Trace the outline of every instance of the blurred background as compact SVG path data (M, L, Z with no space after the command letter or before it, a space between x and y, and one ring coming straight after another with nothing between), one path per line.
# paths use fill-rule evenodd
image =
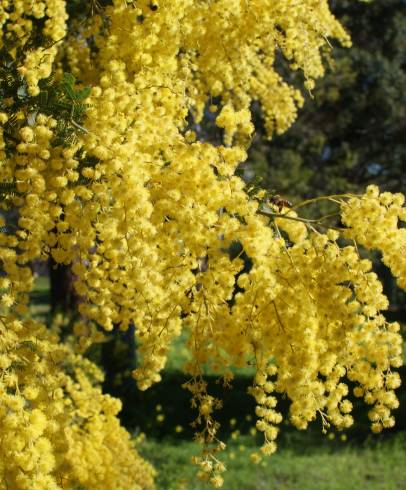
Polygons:
M279 195L295 204L306 199L330 194L359 193L370 183L378 184L382 190L405 193L406 155L406 0L378 0L372 1L338 0L332 2L333 11L351 34L354 46L349 50L334 46L326 77L320 80L312 93L305 93L305 102L296 122L285 134L266 140L259 106L252 106L256 130L247 161L238 171L249 184L266 188L271 195ZM332 431L323 435L321 421L316 421L307 432L300 432L282 423L278 452L270 458L254 462L250 456L261 444L261 436L256 432L253 400L246 394L253 373L247 369L235 372L233 388L222 394L224 406L216 415L222 425L221 434L228 447L224 459L229 470L225 476L224 489L301 489L406 489L406 388L398 389L400 407L396 412L397 426L377 436L370 432L366 406L355 399L355 426L345 433ZM122 421L140 443L141 452L158 468L157 488L168 490L205 488L195 477L195 468L190 463L191 456L199 451L193 441L193 430L190 424L194 418L188 392L181 387L187 380L181 369L188 356L182 338L175 345L161 383L142 393L137 391L130 375L137 362L137 350L132 329L125 333L113 332L106 343L91 348L88 355L107 372L103 390L123 400ZM37 282L33 294L34 314L57 323L68 332L73 320L73 311L77 302L72 286L73 278L68 268L51 264L37 267ZM380 261L378 254L370 255L392 305L386 314L389 321L399 321L405 335L406 317L406 299ZM214 126L214 116L208 112L204 126L191 125L200 138L220 143L222 134ZM308 217L319 217L329 212L329 205L317 203L302 209ZM279 59L278 66L293 85L301 86L304 80L300 73L287 74L284 59ZM211 394L223 392L212 373L206 372ZM288 408L288 401L281 398L279 408L286 415ZM406 371L404 366L400 370L404 383Z

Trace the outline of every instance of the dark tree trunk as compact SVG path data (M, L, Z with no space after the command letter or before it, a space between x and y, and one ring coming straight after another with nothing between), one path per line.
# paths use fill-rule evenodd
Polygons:
M52 315L58 312L70 315L73 314L78 304L78 297L75 292L73 284L74 282L74 277L69 266L57 264L50 258L50 305Z
M110 340L102 344L101 361L105 375L105 380L103 384L103 391L117 397L125 400L134 394L135 386L135 382L131 374L136 367L136 356L135 327L132 325L124 332L116 330L110 335Z

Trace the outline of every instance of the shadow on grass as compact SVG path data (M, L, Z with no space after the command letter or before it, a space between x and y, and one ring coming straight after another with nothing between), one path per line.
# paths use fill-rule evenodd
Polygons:
M175 371L164 374L161 382L144 392L137 391L135 387L123 399L122 423L131 431L141 431L158 440L169 439L175 441L191 440L195 431L190 425L197 413L190 405L190 392L180 387L189 379L179 372ZM204 377L208 383L208 393L223 400L223 408L213 413L214 417L221 425L219 437L228 439L233 431L239 430L239 434L249 434L255 424L255 403L252 397L247 394L247 389L251 384L251 378L247 376L235 376L232 389L224 389L213 375ZM355 444L362 444L366 441L379 442L400 431L406 431L406 391L403 387L396 391L400 402L400 407L394 413L396 420L395 427L378 435L372 434L367 414L370 407L361 400L352 398L354 406L353 414L355 421L354 426L345 432L349 440ZM278 446L303 452L303 442L308 450L331 443L322 432L320 417L305 431L300 431L283 421L278 439ZM278 396L278 409L287 421L289 402L285 397ZM406 380L406 367L400 369L401 378ZM257 434L258 442L262 441L262 434Z

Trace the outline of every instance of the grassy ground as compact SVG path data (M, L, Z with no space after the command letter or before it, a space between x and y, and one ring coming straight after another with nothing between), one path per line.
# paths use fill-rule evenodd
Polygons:
M399 434L395 437L382 443L357 446L347 442L333 443L319 447L306 447L306 438L302 437L301 443L288 448L283 448L267 460L255 465L248 458L254 448L246 438L230 442L224 460L228 469L224 475L224 490L379 490L401 490L406 488L406 434ZM192 443L184 441L180 443L148 440L141 444L141 453L152 462L158 471L156 483L158 490L206 490L209 486L195 478L195 469L190 463L190 458L199 449Z

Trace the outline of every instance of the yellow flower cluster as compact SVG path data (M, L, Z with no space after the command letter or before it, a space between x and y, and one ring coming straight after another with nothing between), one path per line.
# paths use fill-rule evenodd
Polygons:
M236 133L250 137L254 129L253 125L251 122L251 113L246 109L236 112L233 109L230 105L225 105L216 119L216 125L219 127L224 128L225 132L224 139L225 144L232 145L233 135Z
M401 194L392 194L388 192L380 193L376 186L369 186L362 199L351 199L342 206L342 220L349 228L345 236L356 240L360 244L369 249L376 249L382 252L382 260L396 278L399 286L406 291L406 228L399 226L401 221L406 222L406 209L404 205L405 197Z
M323 71L322 62L329 35L348 45L348 37L329 11L326 0L221 0L206 3L193 0L114 0L105 8L84 9L83 17L68 19L71 29L63 43L56 42L66 32L66 0L2 2L0 12L3 33L1 49L14 43L8 54L22 64L19 73L25 77L30 95L38 94L38 80L68 68L83 82L93 85L84 122L70 121L77 129L75 139L59 142L60 116L33 111L29 103L18 111L11 126L8 111L0 114L1 127L13 132L10 140L2 133L1 182L16 182L16 193L10 198L19 215L16 226L8 214L1 224L0 239L2 331L0 337L0 429L2 488L72 488L78 483L87 488L151 488L152 471L131 448L128 436L114 417L119 407L90 382L94 368L34 321L28 319L28 295L33 283L29 262L53 257L57 263L70 265L76 277L75 288L82 299L74 331L83 350L100 335L99 329L127 328L134 323L142 362L133 374L141 390L159 381L172 341L184 330L192 357L185 370L193 377L186 387L191 391L202 429L197 439L212 449L198 462L202 477L220 487L224 467L215 454L225 447L217 438L218 425L212 415L221 403L209 394L203 376L204 365L211 365L228 384L232 378L230 367L254 364L257 371L251 391L256 401L257 429L264 433L263 453L273 453L281 416L276 410L275 392L287 394L291 401L290 421L302 430L319 414L324 424L345 428L353 423L345 376L357 384L356 393L370 403L374 431L394 424L390 412L398 404L393 392L400 380L390 369L401 365L399 326L387 324L381 312L388 306L370 262L360 259L354 246L339 247L337 232L320 233L290 210L262 214L259 202L249 196L235 169L246 157L246 145L252 133L249 105L260 101L269 134L285 130L294 120L301 97L274 69L275 56L281 51L293 69L303 69L308 88ZM217 112L216 122L225 131L224 145L215 146L189 131L188 120L201 121L208 107ZM361 244L372 232L363 228L362 220L366 199L352 199L342 213ZM405 276L391 257L404 247L391 239L383 249L397 276ZM30 48L29 39L42 33L54 42ZM393 205L381 203L389 215L375 226L394 223ZM233 259L228 248L238 241L242 253ZM243 252L250 261L249 269L243 261Z
M29 95L38 95L40 91L38 84L40 80L49 77L52 72L53 64L58 53L58 43L66 36L66 22L68 17L66 11L66 0L2 0L0 7L0 25L1 29L0 45L10 46L9 55L15 59L23 57L21 65L18 69L19 73L27 80ZM41 18L45 22L38 22Z
M132 489L152 489L154 471L138 454L128 434L120 425L116 416L121 407L120 402L102 393L98 385L103 377L96 366L74 353L68 344L62 344L56 335L32 320L21 320L11 314L2 317L0 324L1 351L0 356L0 489L45 490L75 489L79 486L90 490L103 488Z

